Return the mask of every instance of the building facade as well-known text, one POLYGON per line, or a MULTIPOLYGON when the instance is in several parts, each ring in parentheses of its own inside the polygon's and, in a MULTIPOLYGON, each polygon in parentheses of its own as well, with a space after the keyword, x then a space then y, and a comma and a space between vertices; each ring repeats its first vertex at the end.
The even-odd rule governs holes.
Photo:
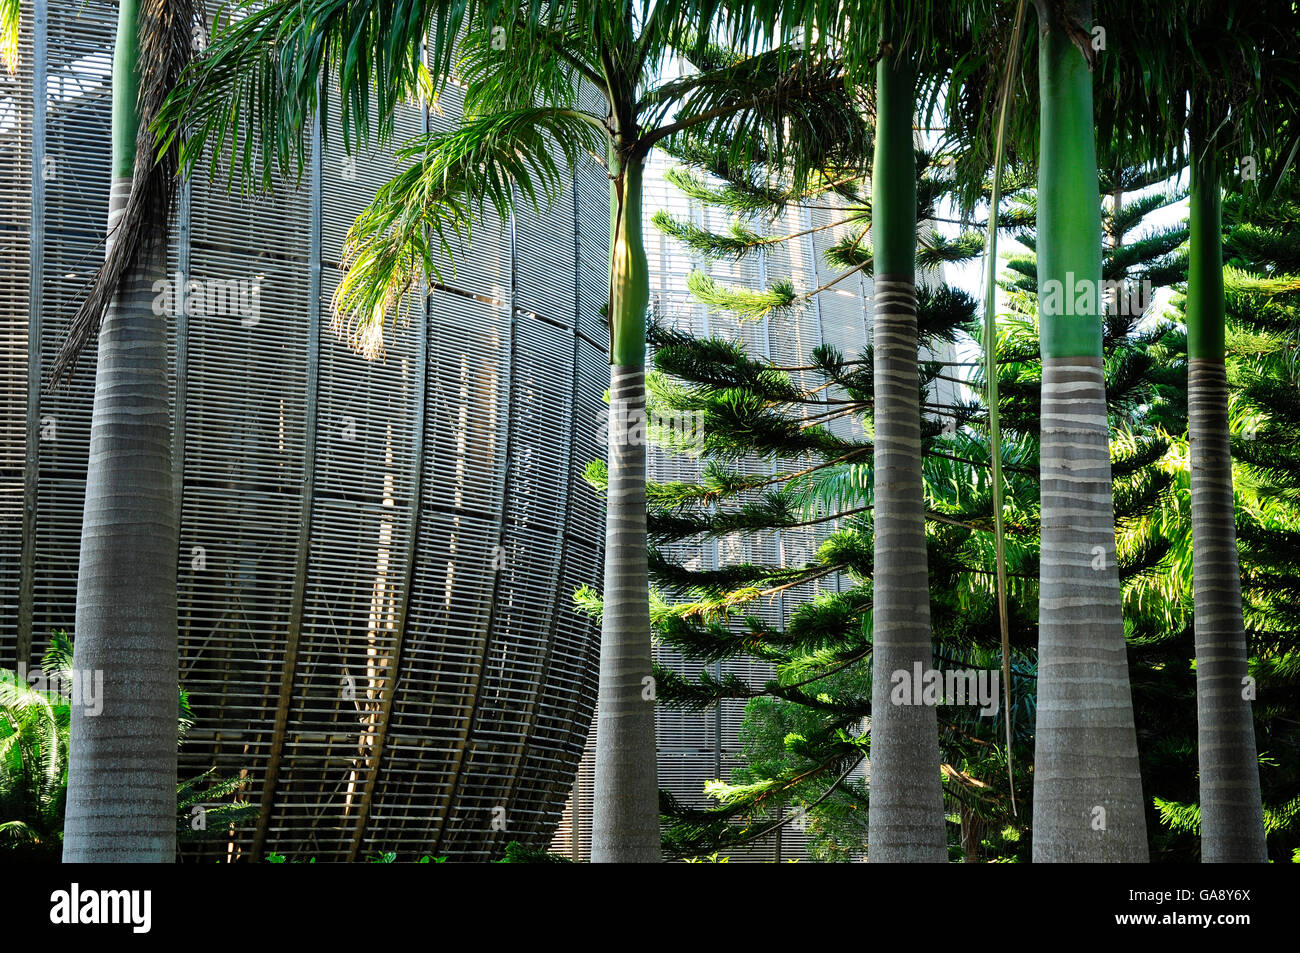
MULTIPOLYGON (((603 510, 577 464, 604 451, 595 442, 608 376, 604 322, 609 205, 606 175, 593 162, 575 170, 552 209, 480 224, 442 287, 419 289, 406 325, 389 330, 382 360, 363 361, 331 332, 329 307, 346 230, 394 165, 387 155, 349 156, 334 118, 317 130, 305 181, 245 199, 202 177, 184 190, 174 225, 167 281, 155 289, 170 332, 175 487, 180 509, 179 630, 182 681, 198 720, 180 752, 182 779, 208 770, 246 780, 239 797, 258 806, 257 821, 183 848, 190 858, 363 858, 379 851, 489 860, 513 840, 544 847, 559 818, 584 747, 596 691, 598 631, 573 608, 571 593, 601 574, 603 510)), ((87 353, 70 384, 42 394, 48 368, 81 295, 102 258, 107 205, 111 58, 117 3, 24 1, 19 69, 0 73, 0 586, 0 667, 37 663, 53 631, 72 629, 95 358, 87 353)), ((460 90, 452 87, 435 110, 411 106, 400 117, 398 139, 456 120, 460 90)))

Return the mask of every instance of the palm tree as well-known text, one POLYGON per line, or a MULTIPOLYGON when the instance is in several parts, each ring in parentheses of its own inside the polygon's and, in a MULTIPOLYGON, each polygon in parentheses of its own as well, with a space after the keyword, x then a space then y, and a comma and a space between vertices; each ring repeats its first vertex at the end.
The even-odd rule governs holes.
POLYGON ((1035 861, 1146 862, 1148 852, 1116 558, 1112 486, 1100 316, 1101 226, 1092 101, 1091 0, 1035 0, 1039 22, 1040 134, 1038 224, 1038 271, 1042 365, 1041 430, 1041 534, 1038 687, 1033 803, 1033 857, 1035 861))
MULTIPOLYGON (((778 0, 741 14, 745 25, 769 26, 761 21, 775 7, 780 23, 811 24, 835 42, 853 72, 874 64, 876 76, 875 153, 872 184, 874 275, 873 389, 875 437, 873 479, 873 669, 870 772, 869 858, 883 862, 944 862, 947 858, 936 713, 927 704, 894 704, 895 675, 933 667, 923 490, 915 285, 916 199, 913 133, 913 115, 929 116, 941 97, 960 110, 962 98, 986 79, 987 41, 996 33, 992 5, 982 0, 930 3, 890 0, 859 6, 778 0)), ((962 168, 962 191, 979 193, 987 164, 979 164, 977 184, 969 167, 962 168)))
MULTIPOLYGON (((627 0, 594 0, 566 5, 496 4, 469 9, 453 2, 393 3, 282 0, 256 9, 218 35, 166 113, 168 130, 189 129, 186 162, 193 163, 209 145, 217 156, 230 135, 258 145, 266 185, 275 165, 291 173, 302 171, 305 123, 315 110, 322 77, 338 76, 343 125, 353 145, 390 138, 396 103, 428 86, 422 65, 426 31, 434 89, 456 73, 467 82, 464 118, 457 128, 415 138, 398 153, 409 165, 384 186, 353 226, 345 252, 348 268, 334 300, 339 324, 362 349, 378 348, 388 316, 421 280, 441 280, 438 260, 488 206, 506 218, 522 195, 537 206, 558 194, 560 168, 596 155, 608 171, 611 198, 609 483, 592 860, 597 861, 658 861, 660 850, 645 522, 645 327, 649 280, 641 230, 643 164, 652 147, 664 141, 724 143, 731 163, 764 162, 790 171, 796 181, 863 148, 867 133, 837 64, 820 52, 779 48, 743 55, 736 35, 714 46, 723 29, 715 4, 666 4, 641 12, 627 0), (669 81, 659 75, 670 54, 688 63, 693 71, 669 81), (594 88, 603 98, 599 112, 583 108, 579 86, 594 88), (468 31, 453 52, 452 39, 463 25, 468 31)), ((245 151, 241 165, 247 182, 253 176, 253 156, 245 151)))
POLYGON ((1237 550, 1228 411, 1229 395, 1226 362, 1219 149, 1208 132, 1204 104, 1199 104, 1192 125, 1190 168, 1190 235, 1186 315, 1188 334, 1188 414, 1192 520, 1200 804, 1203 860, 1207 862, 1266 862, 1267 855, 1252 706, 1243 688, 1248 672, 1239 560, 1237 550))
MULTIPOLYGON (((896 674, 934 666, 930 613, 923 480, 915 282, 917 192, 914 165, 913 116, 928 116, 942 93, 952 105, 993 74, 979 54, 996 25, 988 4, 977 1, 931 4, 896 2, 875 4, 867 19, 877 27, 875 156, 872 176, 874 263, 873 401, 874 411, 872 626, 873 630, 869 834, 868 859, 881 862, 947 862, 936 711, 929 705, 892 703, 896 674)), ((968 194, 983 187, 983 164, 971 161, 958 172, 959 187, 968 194), (970 181, 978 164, 978 184, 970 181)), ((852 61, 861 58, 864 29, 844 39, 852 61)))
MULTIPOLYGON (((1300 70, 1300 13, 1293 3, 1202 2, 1148 10, 1135 6, 1128 15, 1140 20, 1144 35, 1141 81, 1126 84, 1142 91, 1137 103, 1118 124, 1135 142, 1146 143, 1155 154, 1180 155, 1186 146, 1190 171, 1190 233, 1187 294, 1189 455, 1191 481, 1200 802, 1203 861, 1212 862, 1263 862, 1267 860, 1251 693, 1245 690, 1248 668, 1237 545, 1228 413, 1230 395, 1225 359, 1225 318, 1220 191, 1226 172, 1224 159, 1272 163, 1260 177, 1274 185, 1286 171, 1298 141, 1294 78, 1300 70)), ((1120 50, 1110 62, 1113 71, 1133 59, 1120 50)), ((1113 72, 1107 79, 1111 89, 1124 89, 1124 78, 1113 72)), ((1139 24, 1125 22, 1116 30, 1122 37, 1139 24)))
POLYGON ((914 55, 902 35, 882 27, 882 49, 877 69, 875 151, 872 176, 874 275, 873 391, 874 395, 873 638, 870 771, 869 860, 883 862, 947 862, 946 834, 940 778, 937 713, 929 704, 893 704, 894 672, 912 673, 915 663, 929 670, 933 665, 925 527, 915 277, 916 217, 917 194, 912 132, 916 95, 914 55))
MULTIPOLYGON (((1222 72, 1192 85, 1193 109, 1189 119, 1191 216, 1187 297, 1189 438, 1194 552, 1195 623, 1202 858, 1205 862, 1267 862, 1267 856, 1251 693, 1245 690, 1248 671, 1236 529, 1228 417, 1229 393, 1226 367, 1221 195, 1222 157, 1234 144, 1278 158, 1275 130, 1286 129, 1279 106, 1290 105, 1291 129, 1296 129, 1293 93, 1285 88, 1300 68, 1300 24, 1293 4, 1253 6, 1248 11, 1257 18, 1247 43, 1229 45, 1239 56, 1222 72), (1237 137, 1224 134, 1236 126, 1237 137)), ((1200 10, 1205 47, 1223 49, 1223 36, 1211 39, 1210 23, 1221 22, 1222 6, 1200 10)))
POLYGON ((105 261, 53 367, 53 382, 72 369, 82 348, 98 333, 98 353, 76 600, 77 672, 83 679, 101 672, 105 689, 101 712, 77 704, 72 707, 64 861, 173 862, 175 858, 176 751, 175 688, 178 678, 176 610, 177 517, 172 493, 166 325, 153 309, 153 280, 164 273, 169 214, 174 194, 175 152, 155 156, 148 126, 190 55, 193 10, 186 0, 121 0, 114 58, 112 164, 105 261))
MULTIPOLYGON (((1091 90, 1091 0, 1035 0, 1039 22, 1039 278, 1042 358, 1040 632, 1033 825, 1035 860, 1146 860, 1145 824, 1118 580, 1102 353, 1100 223, 1091 90), (1092 287, 1091 300, 1075 300, 1075 283, 1092 287), (1068 295, 1069 308, 1062 306, 1061 289, 1068 295)), ((994 142, 993 80, 1001 71, 988 68, 999 57, 986 52, 972 57, 956 57, 946 76, 949 134, 966 134, 967 156, 957 167, 969 199, 979 195, 994 142)), ((973 0, 941 10, 930 4, 915 13, 910 4, 880 5, 894 15, 911 14, 918 42, 984 43, 1003 57, 1021 56, 1001 35, 1015 33, 994 6, 973 0)), ((1022 109, 1013 124, 1021 141, 1034 122, 1022 109)), ((944 71, 927 70, 933 83, 944 71)))
MULTIPOLYGON (((1100 209, 1092 105, 1091 0, 1035 0, 1039 22, 1039 273, 1042 358, 1040 636, 1033 823, 1035 860, 1137 861, 1147 859, 1144 815, 1117 569, 1105 389, 1102 360, 1100 209), (1074 298, 1075 279, 1092 290, 1091 300, 1074 298)), ((967 206, 980 194, 993 145, 995 53, 1012 58, 1022 54, 1004 41, 1004 12, 980 0, 944 4, 878 3, 860 11, 868 19, 898 20, 895 35, 910 35, 922 53, 948 42, 947 56, 924 56, 928 89, 945 88, 949 134, 966 134, 967 157, 957 164, 967 206), (971 56, 954 55, 959 47, 975 51, 971 56)), ((803 0, 772 0, 788 22, 810 18, 821 28, 833 30, 844 11, 837 5, 803 0)), ((855 63, 870 55, 869 35, 860 22, 844 38, 847 57, 855 63)), ((922 752, 915 732, 911 757, 918 763, 930 758, 928 736, 922 752)), ((1033 124, 1023 110, 1014 125, 1020 140, 1033 124)), ((873 801, 881 794, 873 757, 873 801)), ((881 742, 873 725, 873 749, 881 742)))

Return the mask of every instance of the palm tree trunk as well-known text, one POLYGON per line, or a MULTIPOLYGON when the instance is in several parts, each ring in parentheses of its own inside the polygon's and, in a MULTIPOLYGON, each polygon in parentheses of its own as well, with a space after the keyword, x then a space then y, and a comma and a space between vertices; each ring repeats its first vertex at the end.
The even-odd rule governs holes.
POLYGON ((873 170, 874 314, 874 471, 873 672, 870 762, 871 799, 868 832, 868 860, 875 862, 947 862, 946 834, 940 778, 936 708, 915 697, 900 705, 892 698, 895 672, 910 679, 917 663, 926 671, 934 666, 931 640, 922 473, 915 279, 916 191, 912 127, 915 78, 910 55, 898 50, 878 63, 876 142, 873 170))
POLYGON ((591 857, 593 862, 659 862, 661 858, 647 565, 646 476, 645 316, 649 298, 648 269, 642 234, 642 165, 639 158, 627 161, 611 184, 611 371, 606 545, 591 857))
MULTIPOLYGON (((102 711, 73 703, 63 858, 67 862, 174 862, 176 833, 177 663, 176 596, 177 525, 172 491, 165 318, 153 312, 153 280, 164 272, 165 240, 158 240, 127 273, 104 316, 100 332, 78 578, 74 666, 79 680, 102 678, 102 711)), ((113 171, 108 222, 109 243, 131 190, 137 129, 138 61, 138 0, 121 0, 114 68, 113 171)))
MULTIPOLYGON (((1084 57, 1060 26, 1060 3, 1051 11, 1039 0, 1041 153, 1040 158, 1038 261, 1042 363, 1041 446, 1041 540, 1038 685, 1033 802, 1033 861, 1144 862, 1148 859, 1144 807, 1133 716, 1116 556, 1107 409, 1102 357, 1100 205, 1092 115, 1091 75, 1084 57), (1091 294, 1075 297, 1079 283, 1091 284, 1091 294)), ((1091 19, 1090 3, 1065 4, 1067 15, 1086 32, 1091 19)))
POLYGON ((1213 145, 1203 141, 1194 124, 1191 161, 1190 252, 1187 309, 1189 367, 1188 384, 1195 616, 1195 633, 1202 860, 1206 862, 1267 862, 1252 707, 1243 687, 1248 671, 1235 531, 1228 412, 1218 164, 1213 145))

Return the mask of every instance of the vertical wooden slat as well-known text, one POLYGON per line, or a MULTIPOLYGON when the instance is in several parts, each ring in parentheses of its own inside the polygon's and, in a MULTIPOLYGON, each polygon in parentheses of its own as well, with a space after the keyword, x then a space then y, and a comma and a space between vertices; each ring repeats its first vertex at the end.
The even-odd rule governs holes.
POLYGON ((304 461, 299 535, 295 557, 294 579, 278 702, 260 804, 256 831, 251 849, 252 861, 261 860, 274 806, 274 799, 284 747, 302 624, 311 540, 312 510, 315 491, 317 416, 320 370, 320 324, 322 205, 322 117, 318 109, 313 125, 310 182, 310 233, 308 294, 309 318, 305 418, 304 461))
MULTIPOLYGON (((189 319, 183 287, 176 295, 175 324, 175 349, 172 457, 173 479, 173 497, 178 515, 184 513, 183 503, 187 399, 188 389, 189 319)), ((188 278, 191 269, 192 201, 193 188, 191 178, 185 177, 178 190, 177 227, 177 267, 179 274, 188 278)))
MULTIPOLYGON (((450 817, 455 811, 457 796, 463 780, 467 753, 472 741, 474 721, 478 714, 484 674, 492 647, 493 631, 497 621, 497 604, 500 592, 501 569, 497 569, 494 575, 482 650, 479 654, 470 685, 466 688, 470 696, 463 729, 449 768, 452 779, 433 839, 433 850, 436 855, 441 850, 450 817)), ((493 559, 496 564, 496 554, 504 551, 508 516, 510 508, 508 495, 509 467, 515 428, 512 417, 515 382, 517 335, 517 301, 518 249, 517 218, 513 211, 509 217, 510 239, 510 276, 508 302, 510 329, 509 347, 505 358, 507 383, 507 416, 505 445, 495 498, 501 500, 497 523, 496 548, 493 559)))
POLYGON ((46 194, 44 168, 46 145, 48 50, 48 0, 32 0, 32 70, 31 217, 29 256, 28 371, 26 417, 26 439, 16 661, 21 664, 29 663, 33 644, 33 617, 36 550, 37 498, 39 483, 40 402, 42 383, 41 345, 44 307, 43 282, 45 244, 46 194))
POLYGON ((413 450, 414 472, 412 493, 408 505, 408 538, 406 542, 404 573, 400 589, 400 601, 395 624, 395 641, 380 702, 379 720, 370 757, 371 765, 363 790, 348 855, 348 861, 355 861, 359 854, 382 765, 385 746, 401 669, 401 663, 417 561, 424 468, 427 408, 427 385, 432 297, 427 286, 424 290, 424 305, 418 333, 417 366, 415 373, 417 420, 413 435, 413 450))
MULTIPOLYGON (((560 499, 557 506, 556 555, 550 582, 545 591, 552 593, 555 601, 552 608, 537 690, 533 695, 525 719, 525 726, 508 773, 509 779, 503 801, 508 811, 512 810, 520 772, 525 762, 528 746, 537 740, 535 735, 542 699, 546 697, 552 661, 555 651, 560 614, 565 596, 559 590, 568 549, 566 537, 571 515, 571 482, 567 477, 572 471, 577 428, 571 426, 565 429, 566 438, 561 472, 566 475, 560 482, 560 499)), ((579 193, 576 168, 572 173, 574 232, 574 293, 572 367, 568 405, 572 419, 580 384, 579 361, 579 314, 581 306, 579 231, 579 193)))

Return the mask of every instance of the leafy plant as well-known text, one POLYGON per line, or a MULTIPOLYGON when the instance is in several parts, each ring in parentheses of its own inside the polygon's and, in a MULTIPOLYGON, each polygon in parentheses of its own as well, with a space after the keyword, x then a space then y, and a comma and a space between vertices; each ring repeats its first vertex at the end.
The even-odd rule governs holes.
MULTIPOLYGON (((0 847, 10 858, 54 862, 60 859, 66 798, 71 701, 57 689, 73 682, 73 643, 66 631, 54 631, 41 664, 43 679, 53 687, 48 690, 37 688, 16 671, 0 671, 0 847)), ((236 795, 246 782, 243 778, 219 779, 214 769, 177 783, 177 832, 179 838, 198 839, 228 835, 230 829, 256 815, 256 805, 226 800, 236 795)), ((177 688, 177 736, 179 745, 195 722, 185 689, 177 688)))

